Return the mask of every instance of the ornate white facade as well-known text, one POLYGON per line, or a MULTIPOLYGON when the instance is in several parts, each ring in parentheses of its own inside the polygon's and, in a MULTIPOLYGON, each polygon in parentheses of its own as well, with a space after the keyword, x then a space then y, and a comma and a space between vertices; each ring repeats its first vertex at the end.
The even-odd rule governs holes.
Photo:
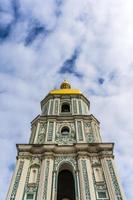
POLYGON ((7 196, 7 200, 83 200, 125 200, 125 197, 121 187, 114 163, 113 147, 113 143, 103 143, 100 135, 99 126, 99 122, 90 112, 90 103, 86 97, 78 90, 71 89, 70 84, 65 81, 61 85, 61 89, 51 91, 41 102, 42 113, 33 120, 31 124, 31 135, 29 144, 18 144, 17 147, 18 153, 16 166, 9 189, 7 196))

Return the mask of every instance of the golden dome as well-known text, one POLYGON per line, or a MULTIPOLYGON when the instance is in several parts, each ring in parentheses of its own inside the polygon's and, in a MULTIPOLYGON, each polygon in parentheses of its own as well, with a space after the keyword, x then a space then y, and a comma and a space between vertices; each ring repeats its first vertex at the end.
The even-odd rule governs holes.
POLYGON ((60 88, 63 89, 71 89, 71 87, 70 83, 66 80, 65 80, 61 83, 60 88))

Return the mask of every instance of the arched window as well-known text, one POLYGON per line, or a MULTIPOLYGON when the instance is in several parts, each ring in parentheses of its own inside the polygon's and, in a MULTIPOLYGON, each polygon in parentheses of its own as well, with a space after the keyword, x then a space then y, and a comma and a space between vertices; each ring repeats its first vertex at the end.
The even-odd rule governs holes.
POLYGON ((61 129, 61 134, 66 135, 68 135, 70 131, 69 127, 66 126, 61 129))
POLYGON ((70 112, 70 107, 69 103, 63 103, 61 108, 61 112, 70 112))

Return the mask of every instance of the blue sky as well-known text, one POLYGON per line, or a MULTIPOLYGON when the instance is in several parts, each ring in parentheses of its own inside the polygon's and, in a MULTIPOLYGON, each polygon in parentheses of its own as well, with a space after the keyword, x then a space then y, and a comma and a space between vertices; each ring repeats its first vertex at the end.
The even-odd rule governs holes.
POLYGON ((118 171, 128 200, 133 200, 132 188, 133 184, 133 152, 132 148, 133 144, 133 128, 132 124, 133 116, 132 108, 133 90, 133 8, 133 4, 132 0, 119 0, 115 1, 109 0, 63 0, 27 0, 0 0, 0 99, 0 119, 1 123, 0 130, 0 142, 1 146, 0 163, 1 172, 0 183, 0 199, 4 200, 15 164, 16 148, 16 143, 28 143, 30 135, 30 122, 34 117, 40 113, 40 102, 48 92, 50 90, 58 86, 63 79, 67 78, 75 88, 81 89, 91 102, 91 112, 98 118, 101 123, 101 133, 104 141, 111 142, 115 142, 115 152, 118 171))

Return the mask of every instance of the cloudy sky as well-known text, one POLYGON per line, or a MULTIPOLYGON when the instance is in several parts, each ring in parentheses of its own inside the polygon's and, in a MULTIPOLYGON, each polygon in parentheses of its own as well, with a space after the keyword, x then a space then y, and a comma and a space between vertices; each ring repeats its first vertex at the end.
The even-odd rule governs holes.
POLYGON ((133 121, 133 111, 132 107, 133 91, 133 1, 131 0, 44 0, 0 0, 0 123, 0 143, 1 147, 0 162, 1 173, 0 174, 0 199, 4 200, 15 164, 16 150, 16 143, 28 143, 30 132, 30 122, 34 117, 40 113, 40 105, 39 103, 49 90, 59 86, 60 82, 65 78, 69 80, 74 88, 81 89, 91 102, 91 112, 101 121, 101 132, 104 142, 115 142, 115 152, 118 171, 128 200, 133 200, 133 194, 132 190, 133 182, 133 121))

